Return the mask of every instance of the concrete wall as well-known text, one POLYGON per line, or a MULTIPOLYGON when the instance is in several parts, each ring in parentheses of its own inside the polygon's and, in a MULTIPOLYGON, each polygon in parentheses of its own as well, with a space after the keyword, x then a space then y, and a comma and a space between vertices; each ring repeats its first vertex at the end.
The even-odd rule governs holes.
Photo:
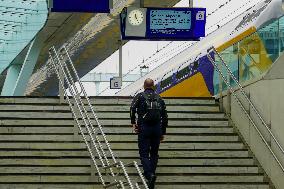
MULTIPOLYGON (((284 76, 283 72, 284 68, 283 59, 283 55, 273 66, 273 68, 262 79, 247 85, 244 87, 245 91, 264 119, 266 123, 270 126, 273 133, 282 146, 284 146, 284 76), (278 73, 280 68, 283 77, 278 73)), ((234 124, 240 132, 256 157, 270 178, 277 189, 284 189, 284 173, 261 138, 254 127, 237 102, 233 95, 231 97, 231 118, 234 124)), ((242 103, 251 116, 256 123, 260 131, 263 135, 282 164, 284 165, 284 155, 277 146, 257 117, 251 106, 249 106, 247 102, 240 93, 240 91, 237 91, 238 97, 240 97, 242 103)), ((224 109, 228 111, 228 102, 227 97, 224 97, 224 109)))

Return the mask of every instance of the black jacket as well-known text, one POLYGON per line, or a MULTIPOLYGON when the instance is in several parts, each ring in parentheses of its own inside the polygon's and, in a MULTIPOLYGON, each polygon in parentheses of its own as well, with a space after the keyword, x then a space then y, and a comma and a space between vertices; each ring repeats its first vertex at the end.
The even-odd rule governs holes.
MULTIPOLYGON (((135 96, 133 100, 130 108, 130 112, 131 124, 136 124, 136 112, 138 115, 138 121, 137 119, 138 126, 142 121, 142 117, 144 113, 142 108, 144 103, 146 99, 143 97, 142 93, 139 93, 139 94, 135 96)), ((161 103, 160 101, 162 108, 161 116, 162 134, 165 135, 166 133, 166 129, 168 125, 168 119, 166 107, 164 100, 161 98, 160 97, 161 103)), ((155 91, 151 89, 147 89, 143 92, 146 93, 155 93, 155 91)))

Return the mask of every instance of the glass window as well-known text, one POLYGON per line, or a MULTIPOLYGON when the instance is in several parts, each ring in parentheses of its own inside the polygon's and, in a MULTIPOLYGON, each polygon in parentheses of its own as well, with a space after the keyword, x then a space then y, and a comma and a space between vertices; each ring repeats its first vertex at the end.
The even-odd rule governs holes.
MULTIPOLYGON (((239 75, 239 67, 238 48, 238 44, 234 45, 221 52, 220 54, 226 64, 233 73, 235 77, 238 81, 239 75)), ((217 65, 218 65, 220 70, 221 70, 222 75, 229 81, 231 86, 233 87, 237 84, 233 81, 233 79, 228 80, 228 72, 226 68, 222 63, 219 57, 216 55, 215 57, 217 65)), ((214 93, 215 95, 219 93, 219 73, 215 68, 213 81, 214 83, 214 93)), ((222 83, 222 87, 224 91, 225 90, 227 89, 227 86, 223 80, 222 78, 223 85, 222 83)))
POLYGON ((47 5, 47 1, 39 0, 28 1, 24 0, 4 0, 6 1, 1 0, 0 13, 1 15, 0 24, 0 72, 6 69, 14 58, 27 46, 37 33, 44 25, 46 21, 48 13, 47 5))

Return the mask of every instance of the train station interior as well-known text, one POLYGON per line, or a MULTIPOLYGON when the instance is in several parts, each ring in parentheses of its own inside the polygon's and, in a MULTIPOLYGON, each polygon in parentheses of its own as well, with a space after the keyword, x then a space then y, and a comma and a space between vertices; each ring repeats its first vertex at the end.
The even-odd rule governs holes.
POLYGON ((167 115, 167 131, 159 146, 159 158, 154 180, 156 189, 284 189, 284 125, 284 103, 282 99, 284 95, 284 0, 85 0, 0 0, 0 189, 154 189, 147 177, 138 143, 140 135, 133 130, 131 120, 131 110, 135 99, 146 91, 145 80, 150 79, 155 83, 151 88, 165 103, 167 115))

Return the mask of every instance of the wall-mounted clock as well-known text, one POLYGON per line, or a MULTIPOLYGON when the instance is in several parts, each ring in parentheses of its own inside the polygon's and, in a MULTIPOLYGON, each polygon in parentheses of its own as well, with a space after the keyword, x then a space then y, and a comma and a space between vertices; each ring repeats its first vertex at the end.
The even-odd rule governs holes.
POLYGON ((131 25, 135 26, 138 26, 142 24, 145 18, 144 14, 141 10, 137 9, 135 9, 131 11, 128 15, 128 21, 131 25))

